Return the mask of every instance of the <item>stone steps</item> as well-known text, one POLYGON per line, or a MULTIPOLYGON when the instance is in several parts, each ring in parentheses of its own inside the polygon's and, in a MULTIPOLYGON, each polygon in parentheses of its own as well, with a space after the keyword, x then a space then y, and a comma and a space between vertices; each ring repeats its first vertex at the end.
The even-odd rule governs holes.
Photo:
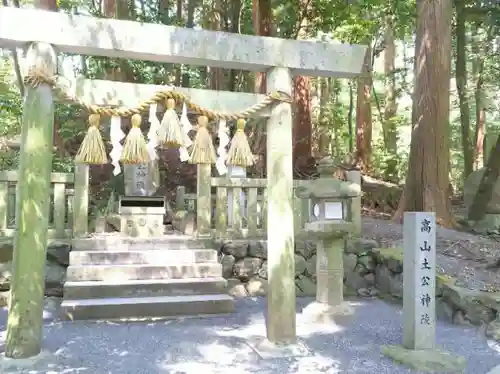
POLYGON ((131 237, 113 234, 99 234, 98 236, 86 238, 76 238, 72 240, 72 251, 131 251, 154 250, 161 250, 165 251, 174 250, 206 249, 204 243, 187 236, 173 234, 155 238, 149 238, 131 237))
POLYGON ((173 251, 169 250, 155 250, 119 251, 72 251, 70 254, 70 265, 89 266, 115 264, 129 265, 127 264, 144 265, 159 265, 182 264, 202 263, 217 262, 217 251, 206 249, 197 249, 189 250, 181 249, 173 251))
POLYGON ((158 296, 183 296, 223 294, 227 292, 227 283, 225 279, 221 277, 214 278, 184 279, 164 279, 142 280, 133 280, 116 282, 102 281, 88 281, 66 282, 64 286, 64 295, 66 299, 73 300, 99 298, 153 297, 158 296))
POLYGON ((223 294, 217 295, 164 296, 150 297, 112 298, 69 300, 64 300, 61 306, 62 312, 62 318, 70 320, 79 320, 92 319, 105 320, 128 319, 171 318, 185 316, 199 316, 230 313, 234 311, 234 300, 229 295, 223 294))
POLYGON ((67 281, 73 282, 78 281, 114 281, 118 282, 132 280, 172 279, 189 278, 204 278, 221 276, 222 272, 222 266, 218 263, 194 263, 192 264, 164 265, 117 264, 109 265, 96 265, 90 266, 70 265, 67 269, 67 281))
POLYGON ((227 282, 222 276, 222 267, 218 260, 217 251, 206 248, 204 243, 187 236, 173 234, 155 238, 140 238, 111 234, 99 234, 93 237, 73 239, 64 291, 64 299, 61 307, 63 318, 72 320, 87 319, 128 319, 167 318, 228 313, 234 310, 234 301, 227 293, 227 282))

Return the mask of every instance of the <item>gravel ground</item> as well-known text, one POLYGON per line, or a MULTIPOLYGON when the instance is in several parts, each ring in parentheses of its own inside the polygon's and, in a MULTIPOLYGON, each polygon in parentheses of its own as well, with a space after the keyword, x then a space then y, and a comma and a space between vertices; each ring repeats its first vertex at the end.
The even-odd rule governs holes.
MULTIPOLYGON (((402 334, 402 318, 400 308, 378 300, 352 301, 357 313, 346 329, 331 325, 321 325, 309 324, 298 315, 297 327, 301 342, 307 346, 312 354, 308 357, 287 358, 261 360, 246 342, 248 338, 265 335, 264 315, 265 298, 238 300, 237 312, 229 316, 171 321, 114 323, 108 322, 51 322, 49 312, 45 329, 45 349, 54 354, 27 371, 6 371, 27 374, 167 374, 187 374, 258 373, 262 374, 309 373, 359 373, 396 374, 417 373, 394 364, 379 353, 380 344, 399 344, 402 334)), ((476 329, 437 323, 437 342, 442 348, 463 356, 468 360, 467 373, 480 374, 487 372, 500 363, 500 348, 490 342, 476 329)), ((0 311, 1 344, 5 335, 6 310, 0 311)), ((298 312, 312 299, 298 299, 298 312)))

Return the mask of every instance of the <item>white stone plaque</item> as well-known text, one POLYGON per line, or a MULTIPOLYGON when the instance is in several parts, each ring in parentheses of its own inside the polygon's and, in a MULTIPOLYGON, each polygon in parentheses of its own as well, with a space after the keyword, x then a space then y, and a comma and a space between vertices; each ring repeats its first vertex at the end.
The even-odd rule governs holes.
POLYGON ((435 302, 436 256, 435 250, 436 240, 436 234, 435 213, 421 212, 404 212, 404 233, 403 296, 403 307, 404 327, 403 346, 408 349, 416 350, 433 349, 435 345, 435 325, 436 321, 435 302))
POLYGON ((125 195, 128 196, 152 196, 158 187, 157 175, 155 173, 155 168, 157 168, 157 162, 156 160, 146 164, 128 165, 124 165, 125 195))

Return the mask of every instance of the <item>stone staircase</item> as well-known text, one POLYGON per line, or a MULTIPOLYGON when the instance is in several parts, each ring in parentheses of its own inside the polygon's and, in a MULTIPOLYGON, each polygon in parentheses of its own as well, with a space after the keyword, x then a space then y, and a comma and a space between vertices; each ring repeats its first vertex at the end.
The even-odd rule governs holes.
POLYGON ((64 298, 61 306, 63 318, 71 320, 96 319, 141 319, 207 315, 229 313, 234 310, 234 300, 227 294, 226 283, 222 276, 222 267, 218 262, 216 250, 206 249, 202 243, 187 236, 179 235, 168 235, 157 238, 132 238, 114 234, 100 234, 95 237, 73 240, 66 282, 64 286, 64 298))

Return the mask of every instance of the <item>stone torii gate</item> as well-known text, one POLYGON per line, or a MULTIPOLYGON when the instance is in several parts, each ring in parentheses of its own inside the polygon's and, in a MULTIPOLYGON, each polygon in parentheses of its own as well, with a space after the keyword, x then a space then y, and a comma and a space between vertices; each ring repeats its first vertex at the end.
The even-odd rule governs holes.
MULTIPOLYGON (((0 8, 0 47, 17 48, 31 45, 28 62, 32 70, 41 70, 48 76, 56 72, 56 52, 154 61, 168 63, 208 66, 229 69, 238 69, 267 73, 267 93, 279 91, 292 95, 292 75, 350 78, 360 75, 366 50, 365 46, 302 41, 226 33, 120 20, 71 15, 40 10, 9 8, 0 8), (26 27, 26 25, 43 25, 43 27, 26 27)), ((292 112, 290 103, 280 102, 271 108, 267 122, 268 258, 269 275, 267 337, 272 343, 287 344, 296 341, 296 323, 294 265, 294 230, 292 204, 293 192, 292 157, 292 112)), ((52 95, 48 86, 43 83, 27 93, 39 98, 38 104, 44 116, 27 118, 23 124, 23 138, 22 157, 50 161, 52 149, 51 144, 53 106, 52 95), (36 144, 36 153, 31 147, 36 144)), ((19 169, 19 184, 27 186, 19 190, 17 212, 24 212, 18 216, 17 227, 24 228, 33 222, 28 213, 48 214, 47 198, 48 194, 47 167, 38 170, 30 167, 26 161, 19 169)), ((198 104, 210 106, 219 100, 233 112, 246 94, 220 93, 216 98, 211 91, 199 96, 191 94, 198 104)), ((30 279, 24 274, 22 287, 38 287, 39 298, 43 298, 42 282, 44 269, 41 264, 37 269, 28 269, 37 275, 30 279)), ((22 235, 28 243, 36 244, 36 251, 44 258, 46 244, 39 232, 25 230, 22 235)), ((7 351, 12 358, 16 354, 9 351, 9 341, 23 341, 23 326, 11 324, 7 339, 7 351)), ((30 251, 34 248, 22 248, 21 239, 16 239, 17 262, 14 267, 18 273, 29 270, 21 263, 21 251, 30 251)), ((34 355, 42 337, 41 330, 30 337, 32 351, 34 355)), ((16 309, 20 303, 29 304, 20 296, 11 298, 11 311, 16 309)), ((200 168, 201 173, 210 175, 210 168, 200 168)), ((260 99, 258 95, 252 95, 249 104, 260 99)), ((36 316, 28 320, 33 323, 36 316)))

